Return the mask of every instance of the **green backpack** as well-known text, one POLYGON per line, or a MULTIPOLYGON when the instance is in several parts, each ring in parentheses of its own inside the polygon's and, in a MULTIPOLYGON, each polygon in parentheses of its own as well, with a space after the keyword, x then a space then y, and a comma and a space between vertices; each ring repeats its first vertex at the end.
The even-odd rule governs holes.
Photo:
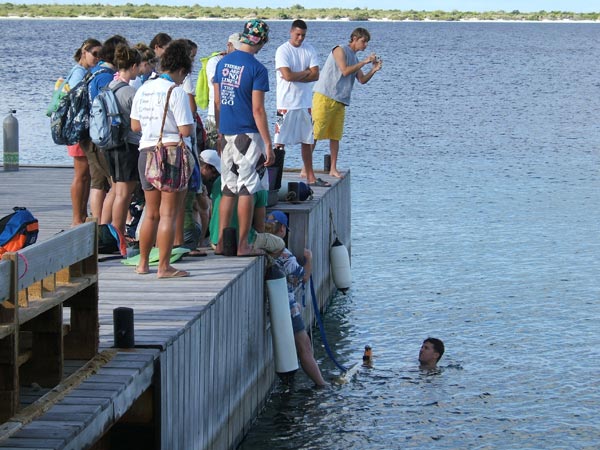
POLYGON ((209 91, 208 80, 206 70, 206 65, 208 60, 213 57, 222 53, 219 51, 217 51, 212 53, 208 56, 200 58, 202 65, 198 75, 197 83, 195 93, 195 101, 198 107, 202 109, 207 109, 209 100, 209 91))

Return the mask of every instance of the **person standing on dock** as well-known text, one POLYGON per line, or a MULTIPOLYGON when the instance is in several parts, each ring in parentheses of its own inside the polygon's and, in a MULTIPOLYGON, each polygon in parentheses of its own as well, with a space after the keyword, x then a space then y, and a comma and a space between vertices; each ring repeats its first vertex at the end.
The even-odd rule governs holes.
POLYGON ((420 369, 428 370, 435 369, 439 360, 440 360, 443 355, 445 350, 444 345, 441 339, 429 337, 424 340, 420 349, 419 356, 420 369))
POLYGON ((374 52, 360 62, 356 53, 366 49, 371 37, 369 31, 363 28, 356 28, 351 34, 349 44, 334 47, 330 53, 324 65, 319 78, 314 87, 312 110, 313 115, 315 146, 317 140, 329 139, 330 143, 331 162, 330 175, 338 178, 342 177, 337 168, 337 163, 339 148, 339 143, 342 138, 345 114, 345 107, 350 104, 351 93, 356 79, 362 84, 367 83, 382 66, 382 61, 374 52), (361 69, 368 64, 372 64, 371 69, 365 74, 361 69))
MULTIPOLYGON (((133 102, 131 112, 131 127, 134 132, 142 132, 138 165, 140 180, 145 196, 145 218, 141 225, 140 240, 140 262, 134 271, 140 275, 149 274, 149 259, 151 250, 155 243, 159 250, 159 261, 156 278, 179 278, 189 276, 189 272, 171 266, 170 261, 175 235, 176 220, 179 212, 183 207, 186 190, 173 192, 156 189, 145 176, 145 170, 148 154, 154 152, 159 139, 163 140, 165 146, 176 145, 182 137, 189 149, 191 143, 190 136, 194 129, 194 120, 187 95, 180 85, 193 68, 187 43, 182 40, 171 41, 162 56, 161 63, 163 72, 155 81, 144 83, 136 93, 133 102)), ((179 170, 184 170, 180 165, 179 170)))
POLYGON ((206 80, 208 84, 208 101, 206 121, 205 125, 207 136, 207 148, 212 149, 216 148, 216 146, 218 131, 216 127, 215 118, 214 90, 213 85, 217 64, 224 56, 231 53, 235 50, 239 49, 241 45, 240 39, 241 37, 241 33, 233 33, 228 38, 225 52, 218 53, 210 58, 206 61, 206 80))
POLYGON ((275 62, 277 85, 277 121, 275 127, 274 141, 276 146, 282 148, 286 145, 292 145, 301 144, 301 153, 303 164, 302 174, 306 177, 309 185, 313 186, 330 187, 329 183, 315 176, 313 168, 312 149, 314 142, 312 117, 311 119, 312 88, 315 81, 319 79, 319 63, 316 49, 310 44, 305 42, 307 31, 307 24, 299 19, 292 22, 289 40, 277 48, 275 62))
MULTIPOLYGON (((70 190, 72 205, 72 226, 80 225, 85 222, 87 215, 88 202, 90 194, 90 186, 91 180, 90 169, 87 157, 80 143, 67 146, 68 155, 73 157, 74 173, 73 179, 70 190)), ((76 64, 66 77, 65 82, 70 88, 75 87, 78 83, 82 81, 92 67, 98 63, 102 47, 102 43, 95 39, 87 39, 75 53, 74 57, 76 64)))
MULTIPOLYGON (((288 297, 296 350, 301 365, 304 371, 318 387, 322 387, 328 385, 323 378, 319 367, 314 357, 309 337, 302 317, 300 305, 296 301, 296 296, 295 292, 300 283, 309 281, 312 269, 312 252, 308 249, 304 250, 302 265, 288 248, 284 248, 279 254, 273 255, 275 263, 286 276, 288 291, 288 297)), ((267 224, 266 231, 284 239, 288 231, 288 217, 281 211, 273 211, 267 215, 267 224)))
POLYGON ((120 44, 116 46, 114 59, 117 71, 113 79, 108 86, 114 92, 123 121, 123 127, 127 132, 122 142, 119 146, 105 151, 105 156, 109 167, 114 193, 111 216, 112 223, 119 236, 120 252, 123 257, 127 257, 127 248, 125 234, 127 216, 133 193, 139 183, 139 175, 137 165, 139 154, 138 148, 141 135, 130 130, 130 119, 131 107, 136 89, 128 83, 137 77, 141 56, 137 50, 125 44, 120 44))
MULTIPOLYGON (((100 224, 110 223, 112 219, 111 215, 114 198, 114 190, 111 189, 112 185, 109 166, 105 153, 89 140, 86 140, 82 147, 88 159, 91 177, 90 208, 93 216, 97 218, 100 224)), ((103 44, 99 54, 100 58, 96 66, 91 69, 91 73, 97 73, 89 83, 90 103, 98 95, 101 89, 109 85, 113 80, 116 72, 115 55, 116 47, 120 44, 127 44, 127 40, 118 34, 107 39, 103 44)))
POLYGON ((236 198, 239 224, 239 239, 237 249, 237 256, 249 256, 261 254, 248 245, 248 235, 253 219, 254 204, 253 193, 269 188, 266 167, 274 163, 274 156, 264 103, 265 92, 269 90, 268 72, 264 65, 254 57, 268 41, 268 25, 262 20, 254 19, 246 22, 240 41, 240 49, 225 56, 217 65, 214 78, 215 120, 224 145, 221 156, 222 198, 219 209, 219 239, 214 253, 223 253, 223 232, 232 216, 236 198))
POLYGON ((172 40, 172 38, 168 33, 160 32, 153 37, 148 46, 154 51, 156 58, 156 63, 154 72, 149 77, 153 78, 157 77, 161 71, 160 64, 160 60, 167 47, 172 40))

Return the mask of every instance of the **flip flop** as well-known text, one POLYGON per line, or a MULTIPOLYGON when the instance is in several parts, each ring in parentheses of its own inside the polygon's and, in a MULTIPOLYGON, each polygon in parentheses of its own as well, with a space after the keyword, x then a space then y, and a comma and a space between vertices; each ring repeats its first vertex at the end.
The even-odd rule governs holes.
POLYGON ((139 275, 146 275, 150 273, 149 271, 142 271, 138 269, 138 266, 136 266, 134 270, 135 273, 139 275))
POLYGON ((98 262, 103 262, 112 260, 119 259, 123 260, 125 258, 119 254, 120 255, 113 255, 109 256, 101 257, 98 258, 98 262))
POLYGON ((192 257, 204 257, 208 255, 207 253, 199 250, 191 250, 187 255, 187 256, 192 257))
POLYGON ((331 187, 331 184, 328 182, 320 178, 317 178, 314 182, 310 183, 308 183, 309 186, 314 187, 331 187))
POLYGON ((165 275, 161 276, 157 276, 158 279, 162 279, 177 278, 189 277, 190 273, 186 271, 182 270, 176 270, 176 271, 170 274, 165 275))

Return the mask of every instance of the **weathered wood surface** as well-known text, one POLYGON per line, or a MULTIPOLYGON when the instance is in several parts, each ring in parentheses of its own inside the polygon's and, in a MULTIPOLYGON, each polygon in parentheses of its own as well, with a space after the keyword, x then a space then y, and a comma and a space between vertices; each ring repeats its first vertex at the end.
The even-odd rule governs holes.
MULTIPOLYGON (((158 349, 159 372, 155 374, 159 384, 157 394, 160 398, 160 449, 234 448, 246 431, 275 379, 270 331, 264 303, 263 258, 230 258, 211 255, 203 258, 185 257, 174 266, 190 271, 191 277, 183 279, 157 280, 154 273, 144 276, 135 274, 132 267, 122 265, 118 259, 99 263, 99 297, 100 349, 113 346, 113 309, 127 305, 134 309, 136 353, 143 347, 158 349)), ((332 237, 330 209, 333 213, 335 229, 347 247, 350 242, 350 196, 349 173, 342 181, 318 174, 335 185, 331 188, 314 188, 314 199, 297 204, 281 202, 274 207, 289 214, 291 232, 288 245, 294 253, 301 254, 304 247, 312 248, 314 258, 313 267, 320 305, 324 304, 334 290, 329 271, 329 247, 332 237)), ((69 190, 73 169, 47 168, 22 168, 19 172, 0 173, 0 214, 16 205, 28 207, 40 222, 40 241, 70 227, 71 212, 69 190), (18 192, 29 192, 28 197, 14 200, 18 192)), ((108 398, 112 406, 122 386, 135 381, 140 375, 112 368, 83 383, 89 389, 79 389, 56 406, 80 406, 85 412, 78 416, 67 408, 52 411, 53 424, 62 422, 69 435, 65 438, 62 430, 53 434, 37 420, 29 424, 29 439, 35 439, 36 430, 49 431, 46 448, 74 448, 50 440, 74 442, 84 448, 83 442, 91 442, 93 431, 114 424, 114 416, 109 417, 102 408, 108 398)), ((298 174, 285 172, 283 182, 300 181, 298 174)), ((311 307, 306 309, 305 320, 310 320, 311 307)), ((71 320, 67 307, 64 315, 71 320)))
POLYGON ((11 267, 9 261, 0 261, 0 302, 1 302, 9 298, 10 293, 10 289, 11 267))
MULTIPOLYGON (((12 271, 13 267, 9 261, 0 261, 0 304, 4 304, 5 301, 9 302, 10 300, 12 284, 12 271)), ((6 302, 6 307, 0 307, 0 340, 11 334, 15 330, 16 318, 15 310, 9 308, 13 307, 6 302)))
MULTIPOLYGON (((33 421, 18 427, 14 433, 7 438, 0 441, 0 448, 5 449, 22 448, 65 449, 75 450, 87 448, 99 439, 106 430, 105 426, 119 420, 132 405, 151 385, 154 372, 154 364, 160 351, 151 349, 136 349, 131 351, 120 351, 98 371, 88 377, 74 389, 67 393, 61 401, 43 412, 33 421)), ((12 424, 4 424, 5 429, 12 424)))
POLYGON ((0 404, 0 420, 5 421, 16 413, 19 405, 20 385, 35 384, 49 388, 60 383, 63 377, 65 346, 63 338, 63 305, 69 300, 74 320, 70 329, 76 334, 67 345, 72 353, 91 358, 96 354, 98 346, 98 298, 96 286, 97 280, 97 225, 91 222, 16 252, 6 252, 1 259, 10 265, 10 278, 3 283, 8 289, 8 295, 0 304, 0 324, 4 325, 0 331, 0 395, 3 400, 0 404), (71 273, 86 276, 76 281, 71 278, 71 273), (81 295, 81 291, 89 287, 87 295, 81 295), (27 340, 20 341, 22 336, 27 336, 27 340), (80 327, 83 318, 85 327, 80 327))

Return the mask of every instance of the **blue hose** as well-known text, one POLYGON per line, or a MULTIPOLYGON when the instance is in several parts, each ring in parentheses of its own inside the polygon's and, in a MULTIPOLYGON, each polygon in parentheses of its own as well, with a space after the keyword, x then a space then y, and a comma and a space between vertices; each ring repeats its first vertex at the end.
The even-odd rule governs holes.
POLYGON ((321 336, 325 349, 327 353, 330 358, 339 369, 344 373, 348 371, 348 369, 339 363, 334 356, 332 351, 329 345, 327 340, 323 323, 321 317, 319 307, 317 303, 316 295, 312 275, 310 277, 310 286, 312 301, 316 319, 318 324, 321 336))

